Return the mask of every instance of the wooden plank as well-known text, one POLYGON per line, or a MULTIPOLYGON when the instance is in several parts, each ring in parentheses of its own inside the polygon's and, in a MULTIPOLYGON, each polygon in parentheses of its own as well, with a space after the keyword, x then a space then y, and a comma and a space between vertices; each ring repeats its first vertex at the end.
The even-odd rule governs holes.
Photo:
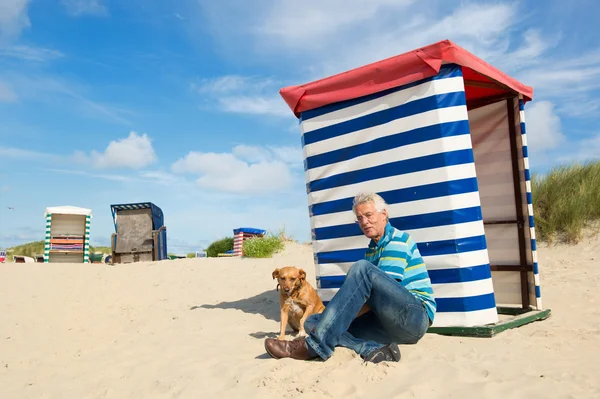
MULTIPOLYGON (((514 99, 507 99, 507 109, 509 128, 509 133, 511 152, 513 174, 514 192, 518 232, 520 263, 521 266, 525 266, 528 264, 527 259, 525 236, 525 217, 523 214, 523 204, 521 188, 521 178, 519 168, 520 159, 517 147, 517 135, 515 123, 516 123, 514 109, 514 99)), ((530 304, 527 270, 521 270, 521 288, 522 304, 523 308, 528 308, 530 304)))
POLYGON ((501 101, 508 99, 514 98, 516 93, 505 93, 500 95, 487 97, 482 99, 467 102, 467 109, 472 110, 501 101))
POLYGON ((541 321, 547 319, 551 314, 551 309, 544 309, 546 310, 539 311, 531 310, 502 321, 492 324, 480 326, 466 327, 430 327, 427 331, 427 333, 433 333, 441 335, 458 336, 475 337, 490 338, 506 330, 519 327, 536 321, 541 321))
POLYGON ((519 315, 533 310, 531 308, 527 308, 507 307, 497 307, 497 310, 498 314, 515 316, 519 315))
POLYGON ((83 244, 85 240, 81 239, 51 239, 50 242, 52 244, 83 244))
POLYGON ((508 91, 514 92, 514 90, 513 90, 507 86, 495 80, 489 81, 481 81, 465 79, 464 81, 464 85, 468 87, 488 88, 492 89, 501 90, 510 90, 508 91))

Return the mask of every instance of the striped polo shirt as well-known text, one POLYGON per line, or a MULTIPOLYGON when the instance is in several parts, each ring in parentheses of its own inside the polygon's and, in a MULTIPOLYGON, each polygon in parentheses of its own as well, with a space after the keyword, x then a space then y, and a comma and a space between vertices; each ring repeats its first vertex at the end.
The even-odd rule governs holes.
POLYGON ((372 239, 366 252, 365 259, 387 273, 396 280, 423 303, 427 311, 430 320, 433 322, 436 309, 436 304, 429 276, 424 262, 415 243, 410 235, 395 228, 388 222, 383 235, 377 244, 372 239))

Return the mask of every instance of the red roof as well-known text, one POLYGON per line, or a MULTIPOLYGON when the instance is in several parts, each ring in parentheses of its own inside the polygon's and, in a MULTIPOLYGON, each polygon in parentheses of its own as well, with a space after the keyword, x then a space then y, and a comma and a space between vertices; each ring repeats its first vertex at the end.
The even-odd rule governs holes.
POLYGON ((522 94, 525 103, 533 98, 533 88, 525 85, 507 75, 449 40, 444 40, 418 49, 306 84, 281 88, 280 94, 297 117, 303 112, 330 104, 360 97, 414 82, 437 75, 443 63, 454 63, 462 66, 467 101, 467 105, 518 93, 522 94))

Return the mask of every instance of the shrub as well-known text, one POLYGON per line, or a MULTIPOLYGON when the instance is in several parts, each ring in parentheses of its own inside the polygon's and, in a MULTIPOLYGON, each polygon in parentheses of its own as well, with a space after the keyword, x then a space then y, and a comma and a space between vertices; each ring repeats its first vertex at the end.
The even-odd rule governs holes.
POLYGON ((577 242, 581 237, 584 227, 589 223, 600 219, 600 160, 582 165, 566 165, 555 167, 547 174, 543 176, 532 176, 532 189, 536 234, 538 239, 544 241, 551 241, 556 240, 570 243, 577 242))
POLYGON ((233 243, 234 241, 233 237, 228 237, 221 239, 210 244, 206 250, 207 254, 207 257, 217 257, 219 253, 224 253, 230 250, 233 250, 233 243))
POLYGON ((252 258, 270 258, 274 254, 284 249, 284 241, 281 236, 267 235, 263 237, 256 237, 243 241, 243 248, 244 256, 252 258))

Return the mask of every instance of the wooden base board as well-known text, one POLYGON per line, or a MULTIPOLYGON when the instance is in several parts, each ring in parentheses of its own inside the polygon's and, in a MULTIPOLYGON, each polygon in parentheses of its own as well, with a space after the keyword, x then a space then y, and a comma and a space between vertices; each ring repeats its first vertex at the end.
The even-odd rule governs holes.
POLYGON ((493 324, 484 325, 480 326, 464 327, 459 326, 455 327, 430 327, 427 332, 443 335, 475 337, 484 337, 491 338, 499 333, 509 329, 516 328, 535 321, 540 321, 548 318, 551 314, 551 309, 546 309, 539 311, 530 309, 512 308, 498 308, 498 313, 511 316, 511 317, 493 324))

